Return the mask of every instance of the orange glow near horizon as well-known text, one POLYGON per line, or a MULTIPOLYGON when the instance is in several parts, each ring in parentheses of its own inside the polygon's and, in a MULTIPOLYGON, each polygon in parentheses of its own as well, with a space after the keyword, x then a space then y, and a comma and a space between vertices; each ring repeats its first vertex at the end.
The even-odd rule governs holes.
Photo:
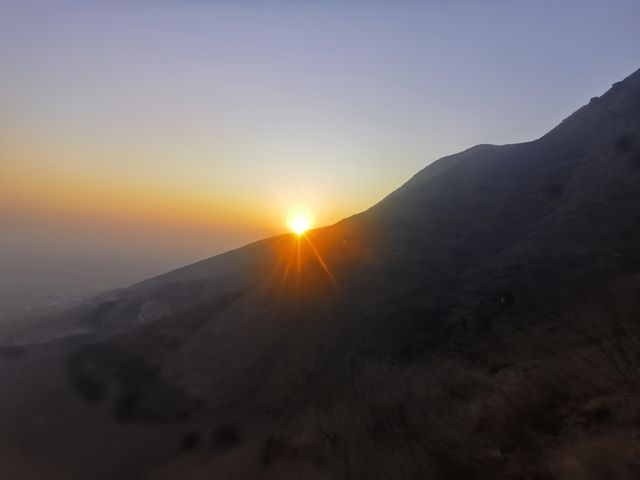
MULTIPOLYGON (((165 150, 158 152, 157 143, 141 140, 133 146, 125 142, 93 143, 87 138, 50 137, 53 133, 24 131, 17 128, 12 135, 0 135, 3 150, 0 154, 0 217, 6 222, 10 221, 12 229, 26 232, 34 238, 67 237, 69 246, 82 236, 84 245, 117 245, 117 253, 138 255, 142 245, 153 245, 171 255, 180 250, 188 259, 220 253, 254 241, 287 232, 295 232, 298 237, 306 230, 322 225, 328 225, 364 209, 377 199, 375 187, 363 191, 348 189, 346 195, 336 195, 334 178, 302 171, 286 171, 257 164, 255 173, 247 176, 246 169, 236 168, 233 151, 219 153, 221 159, 211 162, 202 160, 201 146, 191 146, 183 151, 170 141, 165 150), (186 163, 174 161, 182 157, 194 159, 186 163)), ((213 146, 204 152, 211 156, 218 153, 213 146)))
MULTIPOLYGON (((264 174, 258 179, 239 176, 233 168, 225 168, 221 177, 213 175, 213 170, 186 169, 166 159, 159 160, 155 168, 141 168, 150 154, 143 148, 137 150, 139 166, 129 151, 93 149, 86 145, 62 145, 17 139, 6 142, 6 148, 0 155, 0 218, 12 231, 13 236, 35 241, 22 240, 25 253, 37 243, 63 245, 69 249, 93 248, 117 256, 151 256, 162 259, 164 255, 187 262, 221 253, 257 240, 289 232, 312 257, 310 264, 318 263, 305 238, 310 228, 331 224, 363 208, 367 198, 359 195, 357 201, 327 194, 328 187, 318 178, 307 173, 274 175, 278 182, 272 181, 264 174)), ((294 260, 291 265, 291 273, 298 269, 294 260)), ((309 265, 303 257, 303 270, 309 265)), ((319 253, 324 255, 324 248, 318 248, 319 253)))
POLYGON ((289 227, 293 233, 299 236, 303 234, 310 229, 311 225, 311 220, 310 216, 304 213, 298 213, 289 220, 289 227))
MULTIPOLYGON (((11 159, 0 153, 0 212, 26 220, 31 217, 56 221, 61 218, 74 219, 79 228, 93 229, 97 225, 111 224, 114 233, 130 224, 158 227, 174 231, 194 232, 194 241, 199 242, 197 231, 208 230, 230 233, 244 233, 248 241, 279 234, 284 231, 293 231, 299 234, 318 224, 330 224, 364 208, 348 201, 337 203, 321 194, 321 185, 314 190, 308 185, 298 188, 280 188, 269 184, 258 197, 253 188, 238 192, 213 183, 158 179, 152 171, 146 177, 137 173, 128 175, 121 168, 109 170, 110 163, 104 162, 101 168, 69 165, 49 159, 38 163, 36 153, 19 155, 17 151, 11 159), (314 203, 314 212, 303 206, 296 206, 296 197, 303 197, 305 203, 314 203), (283 223, 282 210, 289 211, 283 223)), ((240 190, 245 187, 240 181, 240 190)))

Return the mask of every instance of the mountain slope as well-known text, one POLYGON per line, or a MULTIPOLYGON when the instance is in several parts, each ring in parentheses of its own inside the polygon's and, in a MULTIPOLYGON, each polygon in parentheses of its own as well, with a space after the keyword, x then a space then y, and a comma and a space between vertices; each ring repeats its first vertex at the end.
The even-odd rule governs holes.
POLYGON ((215 474, 224 478, 537 478, 635 478, 640 472, 636 457, 640 447, 633 430, 638 408, 640 273, 640 75, 639 70, 536 141, 512 145, 481 145, 436 161, 369 210, 299 238, 288 235, 267 239, 107 295, 67 315, 67 319, 93 333, 36 346, 6 348, 2 388, 13 393, 0 401, 0 428, 10 440, 3 448, 3 458, 25 458, 24 462, 64 478, 114 478, 173 478, 215 474))

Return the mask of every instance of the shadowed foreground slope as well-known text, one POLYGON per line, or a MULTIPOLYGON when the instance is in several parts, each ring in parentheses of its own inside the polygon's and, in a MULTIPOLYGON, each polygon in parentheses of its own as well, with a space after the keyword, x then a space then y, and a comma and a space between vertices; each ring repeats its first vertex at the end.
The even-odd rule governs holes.
POLYGON ((288 235, 267 239, 101 297, 57 320, 86 333, 38 345, 0 348, 0 418, 2 463, 15 478, 20 478, 100 478, 383 478, 637 478, 640 474, 640 441, 637 436, 640 414, 640 70, 579 110, 542 138, 528 143, 501 146, 481 145, 434 162, 370 210, 298 238, 288 235))

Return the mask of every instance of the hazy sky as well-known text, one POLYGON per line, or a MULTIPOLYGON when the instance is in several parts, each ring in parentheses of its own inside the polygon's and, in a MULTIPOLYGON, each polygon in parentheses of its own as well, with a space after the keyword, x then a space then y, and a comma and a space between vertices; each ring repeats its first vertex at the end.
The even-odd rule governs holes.
POLYGON ((429 162, 478 143, 510 143, 536 138, 611 84, 640 67, 640 1, 618 1, 342 1, 88 0, 0 1, 0 293, 19 288, 106 288, 129 282, 284 230, 287 211, 301 204, 314 213, 316 225, 331 223, 371 206, 429 162))

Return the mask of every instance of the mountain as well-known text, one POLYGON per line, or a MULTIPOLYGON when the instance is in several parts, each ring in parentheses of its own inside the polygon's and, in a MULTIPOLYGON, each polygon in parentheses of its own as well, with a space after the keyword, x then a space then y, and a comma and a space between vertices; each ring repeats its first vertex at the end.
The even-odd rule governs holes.
POLYGON ((303 236, 287 235, 266 239, 100 297, 51 321, 73 335, 33 344, 0 347, 0 458, 6 472, 16 478, 339 478, 351 479, 426 478, 637 478, 640 474, 640 443, 637 433, 640 411, 640 69, 535 141, 510 145, 480 145, 436 161, 369 210, 303 236))

